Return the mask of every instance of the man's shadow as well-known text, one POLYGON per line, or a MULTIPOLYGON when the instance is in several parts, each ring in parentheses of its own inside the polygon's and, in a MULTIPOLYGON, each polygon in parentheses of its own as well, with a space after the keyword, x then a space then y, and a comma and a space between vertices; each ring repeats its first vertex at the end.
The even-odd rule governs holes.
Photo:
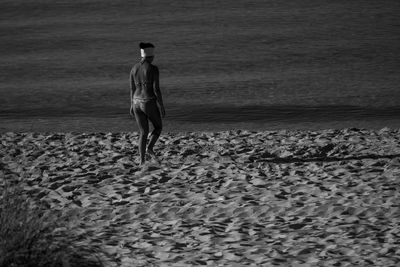
POLYGON ((281 163, 295 163, 302 162, 300 163, 311 162, 330 162, 341 161, 354 160, 373 159, 377 160, 378 159, 389 159, 400 158, 400 154, 382 155, 370 154, 366 154, 368 155, 354 156, 335 157, 331 156, 321 156, 304 158, 292 156, 286 157, 276 157, 278 156, 259 158, 254 161, 258 162, 262 162, 281 163))

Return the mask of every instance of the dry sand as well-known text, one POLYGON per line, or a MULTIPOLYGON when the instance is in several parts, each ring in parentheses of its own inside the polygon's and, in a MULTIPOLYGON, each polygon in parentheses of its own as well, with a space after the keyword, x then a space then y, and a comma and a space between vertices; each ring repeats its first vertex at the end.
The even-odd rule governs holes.
POLYGON ((400 174, 400 130, 383 129, 379 131, 352 129, 316 131, 273 131, 265 132, 237 131, 163 134, 156 147, 160 162, 151 161, 141 170, 137 165, 137 133, 46 134, 32 133, 1 133, 0 154, 0 180, 22 179, 27 194, 54 211, 58 210, 78 219, 74 229, 81 242, 99 246, 107 253, 110 266, 184 266, 191 265, 232 266, 393 266, 400 263, 400 189, 398 181, 400 174))

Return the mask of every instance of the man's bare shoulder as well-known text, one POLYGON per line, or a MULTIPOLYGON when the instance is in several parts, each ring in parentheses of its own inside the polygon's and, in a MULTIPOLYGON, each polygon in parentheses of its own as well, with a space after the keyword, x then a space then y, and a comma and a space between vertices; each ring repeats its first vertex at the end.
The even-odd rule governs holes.
POLYGON ((139 68, 140 64, 141 63, 137 63, 132 67, 131 72, 135 72, 135 70, 137 70, 139 68))

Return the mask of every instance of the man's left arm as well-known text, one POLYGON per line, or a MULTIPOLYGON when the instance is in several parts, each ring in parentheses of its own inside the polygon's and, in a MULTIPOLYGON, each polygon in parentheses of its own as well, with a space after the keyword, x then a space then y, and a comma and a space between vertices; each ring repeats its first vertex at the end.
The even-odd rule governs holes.
POLYGON ((159 71, 157 67, 155 67, 154 76, 154 92, 156 96, 158 104, 159 104, 161 111, 162 118, 163 117, 165 117, 165 110, 162 96, 159 83, 159 71))
POLYGON ((136 88, 136 87, 133 75, 133 68, 130 74, 130 103, 131 101, 130 109, 130 113, 133 117, 134 114, 133 113, 133 99, 136 88))

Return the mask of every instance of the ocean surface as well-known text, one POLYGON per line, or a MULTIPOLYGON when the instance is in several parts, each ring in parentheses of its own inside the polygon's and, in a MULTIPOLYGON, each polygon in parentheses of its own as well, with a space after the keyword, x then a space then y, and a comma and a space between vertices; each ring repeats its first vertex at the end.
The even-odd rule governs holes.
POLYGON ((0 131, 135 131, 135 122, 129 115, 129 71, 139 59, 138 43, 142 41, 155 43, 156 49, 155 65, 160 69, 160 80, 167 113, 164 123, 166 131, 183 130, 204 130, 245 128, 256 129, 275 129, 298 128, 303 129, 357 127, 363 128, 400 127, 400 2, 396 0, 379 1, 361 0, 347 1, 301 0, 285 1, 265 0, 251 1, 237 0, 162 1, 50 0, 2 0, 0 4, 0 131))

